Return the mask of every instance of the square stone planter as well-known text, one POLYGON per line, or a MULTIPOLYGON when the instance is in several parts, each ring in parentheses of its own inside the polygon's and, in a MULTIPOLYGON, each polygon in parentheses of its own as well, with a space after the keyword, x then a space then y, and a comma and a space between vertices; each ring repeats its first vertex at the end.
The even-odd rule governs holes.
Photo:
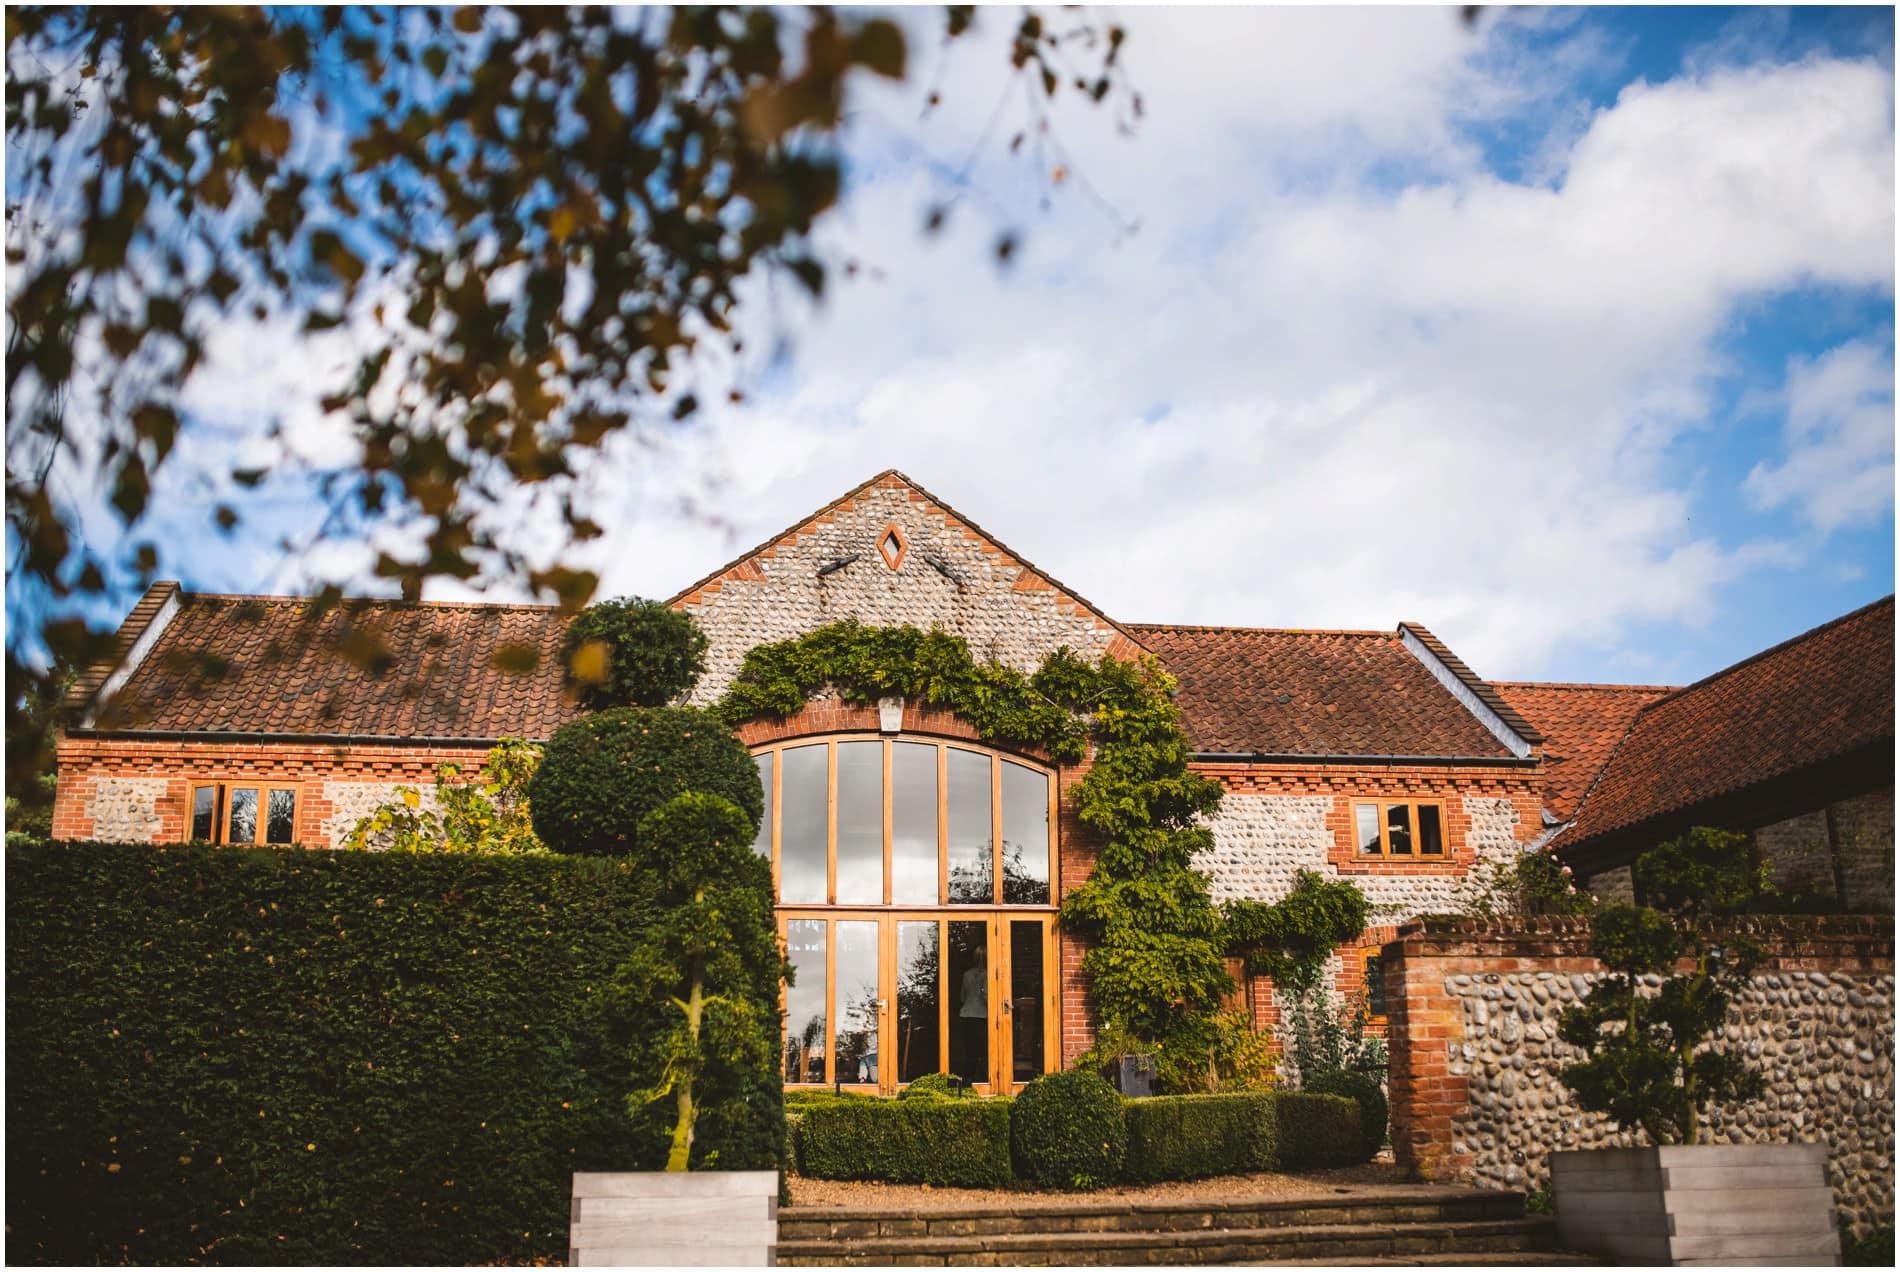
POLYGON ((576 1172, 573 1183, 568 1266, 773 1266, 777 1243, 778 1174, 774 1171, 710 1172, 576 1172))
POLYGON ((1832 1194, 1826 1177, 1827 1149, 1822 1144, 1768 1144, 1760 1145, 1700 1145, 1552 1152, 1550 1167, 1560 1245, 1566 1249, 1603 1256, 1623 1262, 1657 1265, 1739 1264, 1839 1265, 1840 1251, 1832 1194))

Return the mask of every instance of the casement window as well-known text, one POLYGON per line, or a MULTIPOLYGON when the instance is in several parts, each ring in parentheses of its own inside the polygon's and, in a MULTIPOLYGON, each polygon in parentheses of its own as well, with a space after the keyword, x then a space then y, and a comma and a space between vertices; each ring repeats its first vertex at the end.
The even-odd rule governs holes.
POLYGON ((1402 860, 1445 857, 1444 810, 1437 802, 1399 801, 1356 801, 1353 805, 1357 855, 1363 858, 1388 858, 1402 860))
POLYGON ((205 783, 192 786, 190 812, 190 837, 192 841, 243 844, 292 844, 295 840, 296 787, 255 783, 205 783))
POLYGON ((1381 960, 1382 947, 1374 945, 1362 948, 1360 952, 1362 964, 1366 1006, 1369 1023, 1385 1024, 1387 1020, 1387 1007, 1381 960))

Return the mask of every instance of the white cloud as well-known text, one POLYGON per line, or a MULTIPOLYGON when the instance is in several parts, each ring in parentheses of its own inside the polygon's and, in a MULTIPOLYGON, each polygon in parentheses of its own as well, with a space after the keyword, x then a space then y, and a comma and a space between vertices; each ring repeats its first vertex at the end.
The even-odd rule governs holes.
MULTIPOLYGON (((974 191, 935 240, 919 235, 923 210, 949 191, 897 137, 956 167, 988 119, 1003 85, 994 45, 954 46, 946 106, 915 123, 935 57, 915 38, 917 77, 901 90, 872 86, 854 102, 853 189, 823 236, 869 269, 809 315, 798 304, 748 310, 754 350, 793 337, 793 362, 755 368, 747 406, 709 405, 692 428, 624 441, 589 474, 606 540, 579 554, 603 572, 607 591, 666 596, 882 468, 898 466, 1112 614, 1132 620, 1353 627, 1424 621, 1488 676, 1536 676, 1563 641, 1613 650, 1632 629, 1679 630, 1710 622, 1724 586, 1752 571, 1795 564, 1819 542, 1717 534, 1696 523, 1698 497, 1731 502, 1736 492, 1696 488, 1672 448, 1686 433, 1723 430, 1724 336, 1740 311, 1799 287, 1893 287, 1893 79, 1872 61, 1709 59, 1674 81, 1630 84, 1608 108, 1584 110, 1567 86, 1621 55, 1594 25, 1554 13, 1500 14, 1470 33, 1443 10, 1129 12, 1129 65, 1150 106, 1139 136, 1128 141, 1084 109, 1057 116, 1064 158, 1141 232, 1124 238, 1072 182, 1054 190, 1048 215, 1029 213, 1045 183, 996 135, 969 174, 974 191), (1548 122, 1518 180, 1488 170, 1469 124, 1548 122), (1011 272, 989 266, 992 236, 1022 212, 1029 236, 1011 272)), ((1882 513, 1867 467, 1891 469, 1891 334, 1789 368, 1787 453, 1759 464, 1745 492, 1763 508, 1797 505, 1820 530, 1882 513), (1873 438, 1880 367, 1888 378, 1884 453, 1873 438)))
POLYGON ((1813 359, 1792 359, 1782 393, 1786 457, 1778 463, 1759 462, 1748 475, 1744 486, 1756 506, 1770 509, 1793 503, 1807 522, 1823 531, 1872 521, 1892 510, 1894 485, 1894 362, 1891 348, 1854 340, 1813 359))
POLYGON ((1111 613, 1134 620, 1388 627, 1403 617, 1430 624, 1487 675, 1536 675, 1561 641, 1610 649, 1635 625, 1705 625, 1723 586, 1751 570, 1787 567, 1799 549, 1767 534, 1729 542, 1697 526, 1691 475, 1677 471, 1670 446, 1687 431, 1724 427, 1713 389, 1729 370, 1720 340, 1739 309, 1796 286, 1892 287, 1892 80, 1880 67, 1845 60, 1722 69, 1663 84, 1635 84, 1573 136, 1547 184, 1509 182, 1468 163, 1458 125, 1475 102, 1524 100, 1519 63, 1453 27, 1441 42, 1351 56, 1370 16, 1299 15, 1311 43, 1284 38, 1287 14, 1226 14, 1132 33, 1158 122, 1135 142, 1089 143, 1085 170, 1145 229, 1115 246, 1106 223, 1074 199, 1034 224, 1019 267, 1002 276, 985 267, 989 227, 967 214, 936 244, 915 233, 933 188, 913 172, 874 164, 832 230, 884 276, 844 288, 800 331, 790 383, 680 439, 670 473, 725 473, 731 533, 630 513, 607 561, 608 587, 666 594, 884 466, 899 466, 1111 613), (1370 174, 1408 148, 1431 152, 1433 162, 1399 186, 1370 174), (1324 138, 1353 145, 1319 182, 1301 179, 1324 138), (1260 72, 1262 49, 1286 76, 1260 72))

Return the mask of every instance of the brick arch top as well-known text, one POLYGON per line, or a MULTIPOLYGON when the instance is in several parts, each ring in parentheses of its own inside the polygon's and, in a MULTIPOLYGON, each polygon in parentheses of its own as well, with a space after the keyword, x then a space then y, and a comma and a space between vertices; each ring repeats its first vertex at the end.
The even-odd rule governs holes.
MULTIPOLYGON (((856 705, 829 698, 810 701, 802 711, 781 719, 761 718, 743 723, 737 729, 738 736, 749 749, 773 743, 848 733, 880 733, 880 714, 876 705, 856 705)), ((950 711, 929 708, 915 702, 905 702, 900 733, 889 735, 897 740, 929 738, 963 741, 1006 756, 1014 755, 1052 770, 1060 766, 1040 748, 1013 746, 983 739, 974 727, 950 711)))
POLYGON ((795 637, 828 623, 852 619, 872 625, 938 626, 967 640, 974 656, 1030 671, 1058 647, 1066 646, 1088 657, 1134 657, 1144 648, 1126 630, 898 472, 884 471, 810 517, 679 594, 670 603, 694 615, 709 639, 707 666, 692 701, 710 702, 725 692, 749 648, 795 637), (895 560, 879 551, 879 543, 895 527, 905 548, 895 560))

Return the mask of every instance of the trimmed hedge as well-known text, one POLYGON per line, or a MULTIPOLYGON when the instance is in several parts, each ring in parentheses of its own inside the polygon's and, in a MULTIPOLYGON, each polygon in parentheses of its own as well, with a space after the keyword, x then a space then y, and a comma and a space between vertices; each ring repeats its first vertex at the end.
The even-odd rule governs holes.
POLYGON ((1073 1070, 1039 1076, 1026 1085, 1016 1100, 1012 1120, 1012 1140, 1016 1169, 1026 1180, 1045 1187, 1088 1188, 1112 1181, 1121 1176, 1127 1148, 1127 1132, 1122 1098, 1100 1075, 1090 1070, 1073 1070))
POLYGON ((953 1187, 1008 1187, 1012 1182, 1010 1100, 927 1098, 892 1100, 858 1098, 794 1105, 798 1121, 796 1154, 800 1172, 813 1178, 851 1180, 863 1179, 953 1187))
POLYGON ((600 712, 566 724, 552 734, 528 791, 535 835, 556 852, 617 857, 633 851, 638 826, 645 817, 680 794, 694 792, 720 796, 738 806, 756 829, 763 811, 763 792, 754 760, 741 741, 719 719, 703 709, 681 708, 624 708, 600 712))
POLYGON ((1360 1106, 1348 1097, 1302 1092, 1274 1092, 1281 1169, 1290 1171, 1351 1165, 1366 1159, 1359 1156, 1362 1138, 1360 1106))
POLYGON ((1193 1179, 1216 1175, 1277 1170, 1281 1161, 1278 1147, 1280 1091, 1152 1097, 1128 1100, 1124 1103, 1129 1145, 1123 1178, 1136 1182, 1193 1179))
MULTIPOLYGON (((642 1129, 626 1111, 630 1061, 607 1046, 594 1000, 648 925, 648 883, 625 863, 542 856, 386 855, 227 848, 60 844, 6 850, 8 1262, 101 1263, 462 1264, 564 1256, 572 1170, 658 1169, 668 1147, 658 1118, 642 1129)), ((771 1169, 781 1146, 776 1098, 756 1114, 774 1124, 763 1159, 721 1163, 771 1169)))
POLYGON ((1367 1161, 1376 1155, 1387 1139, 1388 1103, 1383 1085, 1369 1074, 1343 1070, 1316 1073, 1303 1079, 1302 1087, 1306 1092, 1342 1096, 1353 1099, 1359 1106, 1361 1126, 1357 1161, 1367 1161))

